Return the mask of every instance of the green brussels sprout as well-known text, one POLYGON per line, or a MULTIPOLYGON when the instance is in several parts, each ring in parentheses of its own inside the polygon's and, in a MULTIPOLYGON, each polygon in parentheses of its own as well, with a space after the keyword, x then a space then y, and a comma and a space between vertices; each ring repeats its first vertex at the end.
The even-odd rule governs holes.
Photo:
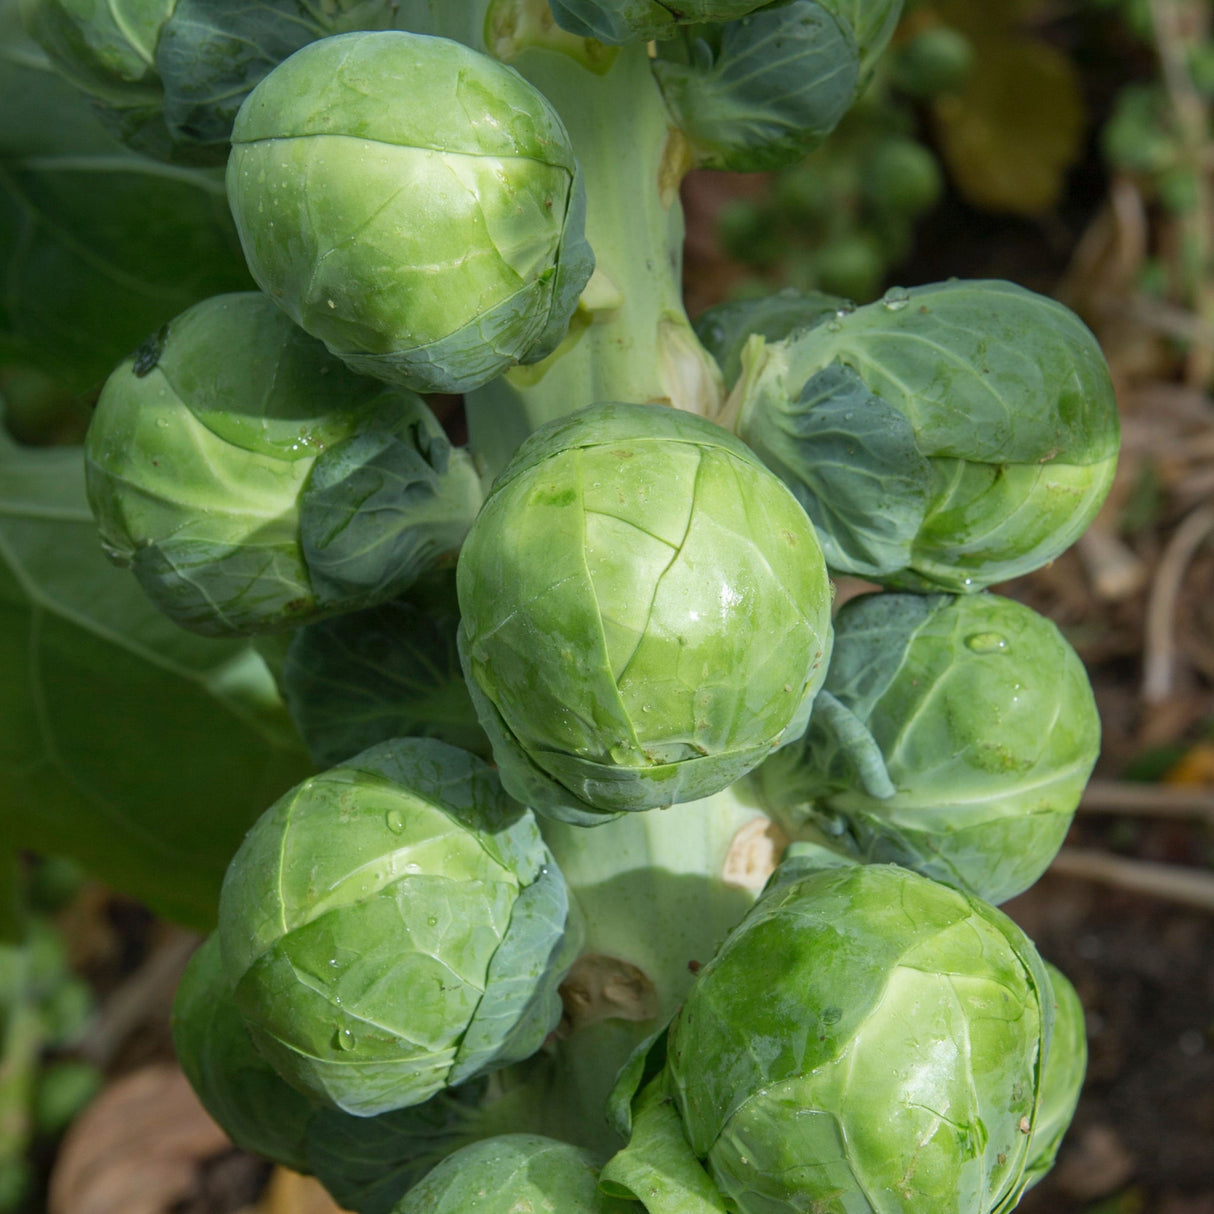
POLYGON ((235 1145, 304 1174, 311 1171, 306 1152, 307 1129, 322 1105, 286 1082, 254 1046, 232 997, 231 987, 224 972, 218 934, 213 932, 192 956, 180 980, 174 1000, 171 1023, 174 1048, 180 1065, 202 1105, 235 1145))
POLYGON ((765 0, 684 0, 676 5, 657 0, 551 0, 551 8, 557 24, 566 31, 611 45, 673 37, 680 25, 733 20, 763 7, 765 0))
POLYGON ((506 1134, 465 1146, 439 1164, 394 1207, 394 1214, 465 1214, 471 1210, 486 1214, 512 1214, 524 1210, 531 1214, 622 1214, 643 1209, 638 1204, 609 1197, 598 1191, 596 1161, 585 1150, 536 1134, 506 1134))
POLYGON ((880 289, 889 265, 888 256, 874 232, 860 230, 844 232, 813 251, 809 261, 810 280, 816 283, 822 291, 857 300, 871 299, 880 289))
POLYGON ((865 201, 874 213, 913 218, 932 207, 938 200, 943 190, 943 177, 939 163, 931 150, 915 140, 899 136, 891 136, 882 139, 865 159, 861 169, 861 187, 865 201))
POLYGON ((461 661, 507 790, 541 812, 579 824, 601 821, 603 815, 705 798, 731 783, 802 730, 824 673, 830 642, 830 588, 813 528, 786 489, 731 434, 700 418, 663 406, 603 404, 550 423, 528 439, 495 483, 461 551, 457 569, 461 661))
POLYGON ((825 683, 804 738, 767 760, 757 775, 766 801, 774 812, 811 808, 846 823, 860 855, 869 860, 898 862, 997 904, 1025 890, 1043 874, 1062 844, 1100 749, 1100 719, 1083 663, 1053 623, 1021 603, 994 595, 940 596, 888 593, 860 596, 843 605, 835 619, 835 643, 825 683), (849 745, 829 714, 833 698, 874 746, 891 785, 880 793, 864 778, 864 753, 849 745))
POLYGON ((420 391, 462 392, 483 384, 515 363, 541 360, 561 341, 594 262, 583 235, 584 187, 565 129, 548 100, 514 70, 451 40, 396 31, 347 33, 310 43, 281 63, 249 94, 235 121, 227 178, 229 199, 252 275, 294 320, 357 370, 420 391))
POLYGON ((1009 283, 955 281, 908 290, 891 289, 883 299, 751 352, 735 394, 738 434, 788 483, 814 522, 831 568, 909 590, 970 592, 1030 571, 1053 559, 1074 541, 1091 521, 1110 488, 1119 446, 1119 420, 1110 374, 1096 339, 1072 312, 1055 302, 1009 283))
POLYGON ((130 565, 149 597, 180 625, 208 635, 241 634, 296 626, 312 618, 385 600, 404 590, 439 559, 457 549, 480 503, 479 479, 467 454, 451 448, 433 415, 416 395, 352 373, 258 292, 213 297, 185 311, 118 368, 105 385, 86 439, 87 492, 107 552, 116 563, 130 565))
POLYGON ((921 31, 898 48, 891 65, 891 78, 896 87, 916 98, 926 99, 961 91, 973 67, 975 47, 963 33, 948 26, 936 26, 921 31))
POLYGON ((339 1109, 363 1117, 419 1104, 443 1089, 535 1053, 561 1015, 556 989, 579 944, 564 881, 539 835, 533 815, 504 795, 491 768, 465 752, 429 739, 401 739, 376 746, 291 790, 260 817, 234 857, 220 894, 219 929, 224 968, 254 1045, 292 1086, 339 1109))
POLYGON ((731 388, 741 374, 743 349, 753 335, 758 334, 770 342, 783 340, 798 331, 850 310, 851 304, 845 297, 815 292, 799 292, 791 287, 774 294, 754 299, 727 301, 709 308, 696 319, 694 327, 697 336, 717 361, 727 386, 731 388))
POLYGON ((665 1074, 691 1150, 704 1162, 732 1210, 752 1214, 803 1210, 988 1214, 1012 1209, 1022 1189, 1053 1016, 1049 977, 1031 942, 1006 916, 970 896, 895 866, 859 866, 821 871, 770 887, 700 975, 669 1030, 665 1074))
POLYGON ((687 137, 699 166, 738 171, 766 171, 792 165, 819 144, 834 128, 855 99, 859 80, 860 56, 850 25, 814 0, 791 0, 723 25, 694 27, 680 38, 661 45, 652 67, 674 120, 687 137))
POLYGON ((1040 1109, 1031 1139, 1025 1175, 1027 1188, 1037 1184, 1053 1166, 1061 1143, 1071 1123, 1081 1094, 1087 1064, 1087 1045, 1084 1008, 1073 985, 1057 967, 1047 962, 1046 968, 1051 980, 1055 1012, 1053 1033, 1042 1076, 1040 1109))

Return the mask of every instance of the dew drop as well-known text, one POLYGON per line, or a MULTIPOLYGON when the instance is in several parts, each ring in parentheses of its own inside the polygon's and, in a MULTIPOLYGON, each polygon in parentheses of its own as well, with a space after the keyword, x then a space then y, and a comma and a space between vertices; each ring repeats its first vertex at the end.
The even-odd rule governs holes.
POLYGON ((356 1040, 353 1031, 348 1028, 341 1028, 336 1031, 334 1035, 333 1042, 334 1046, 343 1051, 352 1051, 356 1046, 356 1040))
POLYGON ((385 821, 388 829, 395 834, 399 834, 403 832, 405 825, 403 816, 399 810, 393 809, 388 811, 385 817, 385 821))
POLYGON ((910 295, 907 289, 899 287, 891 287, 884 295, 881 302, 885 309, 891 311, 900 311, 910 303, 910 295))
POLYGON ((1008 646, 1007 638, 1001 634, 993 632, 983 632, 970 635, 966 639, 965 644, 971 651, 984 654, 1005 651, 1008 646))

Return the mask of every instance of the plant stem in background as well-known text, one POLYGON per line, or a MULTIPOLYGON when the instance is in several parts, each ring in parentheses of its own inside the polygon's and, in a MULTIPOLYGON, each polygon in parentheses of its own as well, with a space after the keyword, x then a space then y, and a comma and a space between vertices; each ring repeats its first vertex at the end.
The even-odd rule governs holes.
MULTIPOLYGON (((1187 49, 1192 39, 1187 30, 1186 11, 1194 7, 1184 0, 1150 0, 1150 11, 1165 86, 1175 114, 1183 170, 1191 177, 1193 196, 1191 203, 1178 217, 1181 245, 1182 285, 1185 299, 1203 324, 1214 323, 1214 202, 1207 162, 1210 116, 1208 105, 1194 86, 1187 64, 1187 49)), ((1206 386, 1214 375, 1214 348, 1196 341, 1188 354, 1187 378, 1190 383, 1206 386)))

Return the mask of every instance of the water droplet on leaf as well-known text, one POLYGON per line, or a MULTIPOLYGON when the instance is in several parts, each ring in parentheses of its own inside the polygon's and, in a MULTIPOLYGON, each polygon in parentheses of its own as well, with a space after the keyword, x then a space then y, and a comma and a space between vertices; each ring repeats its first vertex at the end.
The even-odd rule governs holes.
POLYGON ((971 651, 984 654, 989 653, 994 653, 1006 650, 1008 646, 1007 638, 1001 634, 990 632, 971 634, 966 640, 966 645, 971 651))
POLYGON ((398 834, 402 833, 405 825, 403 816, 399 810, 394 809, 388 811, 385 817, 385 821, 388 828, 391 832, 398 834))
POLYGON ((910 303, 910 296, 907 289, 899 287, 891 287, 882 298, 882 304, 888 311, 900 311, 910 303))
POLYGON ((336 1031, 334 1035, 333 1042, 334 1046, 339 1049, 347 1052, 353 1050, 356 1046, 356 1040, 352 1030, 348 1028, 341 1028, 336 1031))

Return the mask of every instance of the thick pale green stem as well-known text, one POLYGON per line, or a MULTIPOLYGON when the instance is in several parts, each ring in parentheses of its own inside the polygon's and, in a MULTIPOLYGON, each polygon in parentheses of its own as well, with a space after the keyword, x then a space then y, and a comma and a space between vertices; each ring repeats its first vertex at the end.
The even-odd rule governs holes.
POLYGON ((586 828, 545 820, 541 828, 586 917, 587 937, 584 952, 562 988, 571 1023, 556 1050, 568 1092, 561 1093, 567 1105, 578 1109, 579 1132, 591 1147, 601 1149, 612 1141, 603 1108, 618 1072, 635 1047, 668 1021, 685 997, 700 966, 706 964, 755 899, 782 854, 787 839, 737 786, 703 800, 643 813, 626 814, 602 826, 586 828))
POLYGON ((467 397, 470 444, 487 476, 497 472, 522 439, 541 424, 599 401, 662 402, 706 416, 715 415, 724 391, 719 371, 692 331, 683 305, 681 280, 684 227, 678 187, 688 165, 685 140, 672 125, 642 45, 607 49, 557 31, 545 4, 532 0, 496 0, 458 21, 435 17, 435 32, 468 40, 480 12, 479 47, 503 59, 541 90, 562 116, 584 175, 587 199, 587 236, 596 256, 596 268, 562 346, 542 363, 516 368, 467 397))

